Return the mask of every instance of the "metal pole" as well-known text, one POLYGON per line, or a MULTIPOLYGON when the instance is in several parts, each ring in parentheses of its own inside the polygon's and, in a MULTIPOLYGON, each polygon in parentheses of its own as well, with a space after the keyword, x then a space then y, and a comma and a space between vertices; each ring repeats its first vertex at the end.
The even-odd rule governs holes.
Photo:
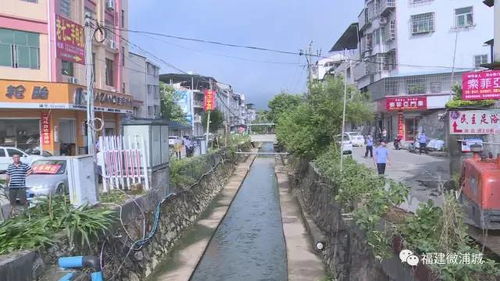
POLYGON ((91 23, 90 18, 86 17, 85 22, 85 34, 86 38, 85 49, 86 80, 87 90, 87 137, 88 153, 93 156, 95 162, 95 147, 93 121, 94 123, 94 102, 93 83, 92 50, 92 43, 93 35, 94 31, 91 23))
POLYGON ((342 131, 340 143, 341 143, 340 154, 340 169, 342 172, 343 168, 343 142, 345 130, 345 126, 346 108, 347 86, 347 69, 346 67, 344 74, 344 90, 343 105, 342 124, 342 131))

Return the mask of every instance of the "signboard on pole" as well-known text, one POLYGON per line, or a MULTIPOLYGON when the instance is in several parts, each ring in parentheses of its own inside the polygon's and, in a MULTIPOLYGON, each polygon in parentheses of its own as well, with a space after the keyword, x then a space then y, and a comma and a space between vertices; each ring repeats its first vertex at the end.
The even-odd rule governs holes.
POLYGON ((463 74, 462 79, 462 100, 475 100, 496 99, 500 99, 500 70, 489 70, 491 71, 471 72, 463 74))
POLYGON ((49 116, 48 112, 42 112, 41 115, 41 133, 42 131, 41 137, 41 141, 42 145, 50 145, 51 143, 51 137, 50 118, 50 114, 49 116))
POLYGON ((396 96, 392 97, 385 97, 385 109, 388 111, 414 110, 427 110, 427 96, 414 96, 416 97, 403 96, 401 97, 396 96))
POLYGON ((81 64, 85 64, 85 51, 84 28, 80 25, 63 17, 56 15, 56 41, 57 57, 62 59, 68 61, 81 64))
POLYGON ((500 110, 472 110, 468 111, 451 111, 449 114, 449 120, 450 134, 470 134, 474 135, 485 134, 500 134, 500 110))
POLYGON ((216 92, 213 90, 205 90, 204 93, 204 110, 207 111, 211 111, 215 109, 216 107, 215 100, 216 92))
POLYGON ((192 125, 193 119, 193 113, 192 102, 193 92, 189 90, 177 90, 176 89, 175 94, 177 98, 177 103, 181 109, 185 117, 187 122, 192 125))

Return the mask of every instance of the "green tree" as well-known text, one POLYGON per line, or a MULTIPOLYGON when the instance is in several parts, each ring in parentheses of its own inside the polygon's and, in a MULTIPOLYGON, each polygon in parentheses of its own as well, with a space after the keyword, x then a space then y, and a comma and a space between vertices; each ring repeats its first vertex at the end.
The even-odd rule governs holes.
MULTIPOLYGON (((332 77, 323 81, 313 82, 310 87, 310 93, 306 96, 301 104, 291 110, 283 111, 278 120, 276 129, 277 137, 280 143, 284 144, 290 151, 306 157, 313 158, 327 150, 330 144, 335 142, 336 136, 341 134, 344 91, 344 86, 343 79, 338 77, 332 77)), ((359 92, 355 87, 349 86, 347 90, 346 121, 359 124, 373 119, 373 113, 367 95, 359 92)))
POLYGON ((273 97, 273 98, 268 104, 269 110, 270 108, 269 115, 269 120, 276 123, 278 120, 280 115, 284 112, 291 110, 300 104, 303 100, 303 96, 299 95, 295 95, 283 92, 273 97))
POLYGON ((169 120, 176 121, 184 123, 187 123, 184 113, 181 108, 177 103, 180 98, 179 94, 175 90, 175 89, 166 83, 160 82, 160 90, 161 108, 162 118, 169 120))
MULTIPOLYGON (((210 124, 209 131, 213 133, 217 132, 218 129, 224 128, 224 116, 222 112, 216 109, 210 112, 210 124)), ((208 116, 207 112, 204 112, 202 116, 202 124, 205 131, 206 131, 207 120, 207 116, 208 116)))

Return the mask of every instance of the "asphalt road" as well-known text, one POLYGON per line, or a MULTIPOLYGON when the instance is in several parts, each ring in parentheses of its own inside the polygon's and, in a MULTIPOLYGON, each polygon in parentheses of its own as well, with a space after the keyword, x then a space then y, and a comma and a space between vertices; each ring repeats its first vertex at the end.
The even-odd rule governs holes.
MULTIPOLYGON (((386 176, 394 180, 401 182, 410 187, 410 194, 408 200, 399 207, 409 211, 414 212, 420 202, 427 202, 430 198, 438 206, 442 206, 442 185, 450 179, 449 164, 448 158, 431 156, 423 154, 422 155, 411 153, 406 150, 395 150, 389 147, 389 157, 392 164, 386 168, 386 176)), ((364 158, 365 147, 356 147, 353 152, 353 159, 375 170, 376 168, 372 158, 364 158)))

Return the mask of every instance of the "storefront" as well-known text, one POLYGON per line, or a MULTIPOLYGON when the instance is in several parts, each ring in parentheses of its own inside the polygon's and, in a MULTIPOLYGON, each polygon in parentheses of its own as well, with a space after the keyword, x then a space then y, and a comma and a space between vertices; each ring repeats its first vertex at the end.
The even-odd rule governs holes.
POLYGON ((389 139, 393 139, 399 136, 405 141, 409 142, 414 141, 420 132, 424 131, 429 138, 444 139, 444 122, 439 117, 444 112, 445 104, 449 99, 449 95, 437 95, 433 96, 427 95, 420 95, 416 96, 388 96, 378 101, 378 112, 380 117, 379 126, 378 130, 387 130, 387 135, 389 139))
MULTIPOLYGON (((84 88, 73 84, 6 80, 0 80, 0 146, 14 146, 26 151, 33 152, 43 150, 55 155, 76 155, 86 153, 87 148, 86 129, 86 93, 84 88)), ((119 134, 121 120, 124 115, 132 113, 132 100, 131 96, 104 91, 96 90, 94 104, 97 118, 104 121, 103 128, 97 132, 97 135, 108 134, 119 134)))

